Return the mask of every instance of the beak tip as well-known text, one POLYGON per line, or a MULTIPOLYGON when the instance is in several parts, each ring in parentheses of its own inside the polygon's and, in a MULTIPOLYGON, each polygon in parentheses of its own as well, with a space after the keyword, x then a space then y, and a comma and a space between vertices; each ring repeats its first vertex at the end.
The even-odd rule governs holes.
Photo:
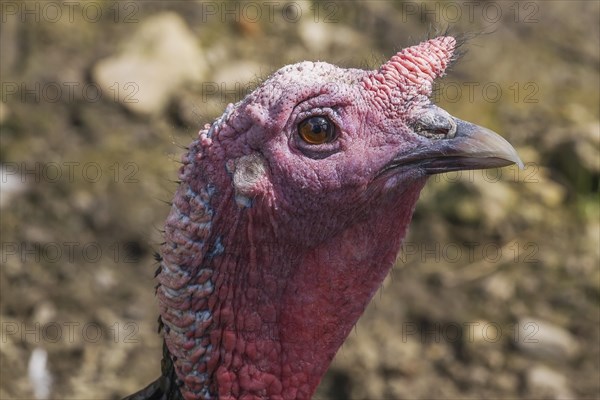
POLYGON ((461 121, 461 126, 465 127, 467 133, 466 137, 472 142, 472 147, 477 153, 478 149, 483 154, 490 156, 504 159, 509 162, 516 165, 519 169, 524 170, 525 166, 514 147, 505 139, 496 133, 486 128, 461 121))
POLYGON ((515 148, 513 147, 504 139, 503 141, 508 145, 508 146, 504 148, 506 152, 510 154, 508 158, 508 160, 513 162, 520 170, 524 170, 525 169, 525 165, 523 161, 522 161, 515 148))
POLYGON ((515 163, 518 167, 520 170, 524 170, 525 168, 525 166, 523 162, 520 158, 518 158, 516 163, 515 163))
POLYGON ((510 154, 506 156, 506 160, 511 162, 517 166, 520 170, 524 170, 525 169, 525 165, 524 163, 519 156, 516 150, 511 145, 509 152, 510 154))

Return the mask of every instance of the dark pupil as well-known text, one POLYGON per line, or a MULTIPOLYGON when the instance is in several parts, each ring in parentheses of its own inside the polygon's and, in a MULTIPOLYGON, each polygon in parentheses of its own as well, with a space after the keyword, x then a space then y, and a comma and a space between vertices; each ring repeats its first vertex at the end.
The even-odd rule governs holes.
POLYGON ((314 117, 309 120, 309 125, 310 123, 312 133, 313 133, 317 134, 322 132, 326 132, 328 128, 328 123, 326 119, 321 117, 314 117))

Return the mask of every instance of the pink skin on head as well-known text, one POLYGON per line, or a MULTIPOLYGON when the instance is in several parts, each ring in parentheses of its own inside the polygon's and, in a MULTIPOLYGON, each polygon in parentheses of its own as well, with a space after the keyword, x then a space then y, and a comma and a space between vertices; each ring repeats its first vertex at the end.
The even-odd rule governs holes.
POLYGON ((451 59, 456 41, 450 37, 440 37, 401 51, 376 72, 339 68, 329 64, 305 62, 281 68, 243 101, 231 107, 192 144, 180 172, 181 185, 177 191, 167 223, 158 293, 167 346, 173 358, 178 377, 185 383, 180 389, 185 398, 256 399, 309 399, 327 367, 391 267, 404 236, 426 175, 417 169, 395 174, 378 174, 397 153, 408 152, 426 140, 408 127, 428 107, 433 79, 442 75, 451 59), (304 143, 297 133, 298 123, 314 115, 328 117, 337 128, 337 140, 317 146, 304 143))

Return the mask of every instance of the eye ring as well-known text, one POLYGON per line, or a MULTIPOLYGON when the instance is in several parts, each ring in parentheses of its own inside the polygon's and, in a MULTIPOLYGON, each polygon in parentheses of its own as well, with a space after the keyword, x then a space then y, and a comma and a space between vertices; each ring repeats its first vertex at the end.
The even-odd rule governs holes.
POLYGON ((312 145, 318 145, 331 142, 335 139, 335 126, 331 120, 326 116, 319 115, 317 116, 310 116, 299 123, 297 128, 299 137, 306 143, 312 145))

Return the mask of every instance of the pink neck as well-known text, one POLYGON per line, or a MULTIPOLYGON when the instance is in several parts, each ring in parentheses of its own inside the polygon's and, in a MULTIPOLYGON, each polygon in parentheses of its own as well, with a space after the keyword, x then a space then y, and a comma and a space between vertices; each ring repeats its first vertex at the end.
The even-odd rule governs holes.
POLYGON ((190 203, 201 204, 203 194, 192 196, 184 186, 181 191, 187 196, 176 196, 173 210, 167 224, 167 242, 163 249, 163 272, 158 276, 161 283, 158 292, 163 320, 167 327, 165 339, 174 360, 178 375, 185 385, 180 388, 185 398, 254 399, 309 399, 336 353, 392 266, 409 222, 420 189, 391 196, 369 210, 368 216, 354 222, 343 231, 328 238, 324 244, 308 248, 288 244, 268 215, 257 215, 261 212, 271 212, 261 207, 240 208, 229 193, 225 193, 226 202, 205 203, 205 211, 213 209, 215 218, 207 224, 202 222, 209 212, 191 214, 190 203), (201 258, 197 258, 198 236, 212 244, 201 258), (236 215, 233 221, 219 221, 221 215, 236 215))
POLYGON ((310 399, 331 361, 392 266, 412 213, 412 206, 407 215, 397 214, 397 221, 389 221, 383 209, 381 218, 359 222, 325 244, 310 251, 276 246, 269 248, 249 234, 247 240, 248 252, 238 259, 251 261, 242 264, 224 261, 216 270, 215 286, 219 297, 214 309, 218 327, 211 334, 213 346, 219 349, 220 358, 215 374, 219 399, 310 399))

